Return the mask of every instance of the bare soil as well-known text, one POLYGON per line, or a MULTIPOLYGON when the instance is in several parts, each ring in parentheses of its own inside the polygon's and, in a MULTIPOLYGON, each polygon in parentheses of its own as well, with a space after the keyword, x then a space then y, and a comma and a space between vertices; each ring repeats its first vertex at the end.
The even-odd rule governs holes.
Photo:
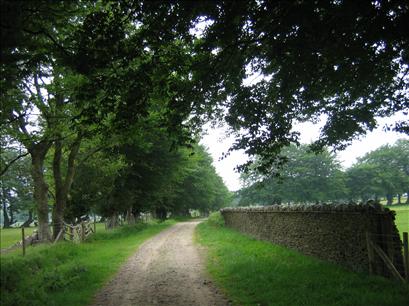
POLYGON ((172 305, 229 305, 229 301, 222 295, 212 283, 204 271, 204 254, 193 242, 194 227, 200 222, 196 221, 179 223, 162 232, 144 243, 137 251, 122 267, 117 275, 97 294, 92 305, 172 305))

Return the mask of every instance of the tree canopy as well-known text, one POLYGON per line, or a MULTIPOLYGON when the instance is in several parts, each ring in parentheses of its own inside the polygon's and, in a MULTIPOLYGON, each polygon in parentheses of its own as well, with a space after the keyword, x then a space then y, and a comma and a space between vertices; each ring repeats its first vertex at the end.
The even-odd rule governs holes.
MULTIPOLYGON (((229 98, 223 103, 226 109, 224 117, 238 137, 232 149, 244 149, 251 155, 263 156, 264 163, 272 162, 282 147, 299 142, 299 134, 292 130, 295 123, 310 120, 314 121, 324 115, 326 122, 320 136, 312 146, 317 149, 327 146, 343 148, 354 138, 377 126, 376 116, 384 117, 403 110, 406 116, 409 108, 408 84, 409 40, 406 24, 409 12, 409 4, 404 1, 220 1, 210 6, 204 15, 207 24, 202 38, 197 47, 198 52, 212 52, 206 74, 219 85, 216 89, 224 91, 229 98), (245 78, 258 76, 258 82, 248 83, 245 78)), ((409 134, 408 120, 389 124, 391 129, 409 134)))
MULTIPOLYGON (((199 127, 203 120, 219 118, 227 122, 237 137, 232 149, 245 149, 249 155, 264 156, 264 163, 271 162, 283 146, 299 142, 299 134, 291 129, 298 122, 323 118, 326 122, 321 135, 312 146, 318 150, 324 146, 343 148, 354 138, 377 126, 376 117, 384 117, 409 108, 408 95, 408 35, 405 29, 409 8, 407 1, 275 1, 253 1, 181 1, 171 2, 97 1, 93 6, 81 2, 59 3, 2 1, 2 42, 2 56, 4 83, 14 88, 15 82, 10 79, 23 74, 38 63, 57 59, 76 73, 76 104, 82 104, 79 118, 96 120, 109 116, 124 124, 143 114, 152 99, 159 96, 166 109, 168 128, 184 140, 182 127, 187 125, 199 127), (246 81, 250 76, 255 82, 246 81)), ((408 125, 406 120, 389 124, 389 128, 408 134, 408 125)))

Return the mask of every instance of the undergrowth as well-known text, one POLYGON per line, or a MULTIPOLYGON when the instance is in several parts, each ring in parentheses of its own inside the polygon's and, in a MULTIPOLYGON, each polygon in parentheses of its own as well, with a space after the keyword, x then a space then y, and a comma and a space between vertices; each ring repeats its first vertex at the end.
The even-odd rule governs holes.
POLYGON ((207 223, 214 226, 218 226, 223 227, 225 226, 225 222, 223 217, 220 212, 215 212, 210 214, 207 220, 207 223))

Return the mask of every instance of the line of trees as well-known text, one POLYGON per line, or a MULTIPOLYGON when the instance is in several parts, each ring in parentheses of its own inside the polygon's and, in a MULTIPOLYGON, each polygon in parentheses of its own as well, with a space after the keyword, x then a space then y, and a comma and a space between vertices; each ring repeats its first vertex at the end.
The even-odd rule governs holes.
MULTIPOLYGON (((377 201, 381 198, 387 198, 387 205, 391 205, 397 195, 399 204, 403 203, 401 199, 404 194, 409 194, 409 140, 401 139, 393 145, 386 145, 368 153, 362 157, 350 168, 343 170, 335 154, 331 154, 327 149, 319 154, 312 153, 308 145, 294 146, 289 146, 282 151, 282 155, 286 162, 284 166, 279 169, 271 169, 274 174, 270 175, 261 174, 255 167, 248 173, 241 176, 246 186, 236 194, 239 199, 238 204, 243 206, 252 205, 266 205, 286 203, 303 203, 360 201, 365 202, 371 199, 377 201)), ((409 205, 409 197, 405 201, 409 205)))
MULTIPOLYGON (((203 146, 197 144, 187 147, 170 150, 171 143, 165 130, 153 127, 148 132, 128 140, 126 144, 102 147, 90 155, 87 146, 95 146, 95 139, 85 141, 78 153, 78 163, 75 168, 76 174, 68 194, 62 217, 67 222, 75 222, 88 215, 97 214, 108 219, 109 225, 116 226, 119 216, 132 223, 143 213, 150 213, 163 220, 170 214, 174 216, 189 216, 192 209, 204 214, 228 205, 231 195, 220 176, 216 172, 209 154, 203 146)), ((35 205, 33 197, 33 185, 30 170, 30 157, 24 156, 14 163, 2 177, 1 184, 1 193, 3 226, 8 227, 16 221, 16 214, 24 212, 29 214, 23 225, 27 226, 35 220, 35 205)), ((55 211, 57 187, 54 177, 53 166, 55 153, 53 149, 45 158, 44 178, 48 188, 47 208, 51 211, 55 211)), ((20 151, 11 147, 4 149, 2 156, 9 160, 18 156, 20 151)), ((61 154, 66 158, 68 153, 61 154)))

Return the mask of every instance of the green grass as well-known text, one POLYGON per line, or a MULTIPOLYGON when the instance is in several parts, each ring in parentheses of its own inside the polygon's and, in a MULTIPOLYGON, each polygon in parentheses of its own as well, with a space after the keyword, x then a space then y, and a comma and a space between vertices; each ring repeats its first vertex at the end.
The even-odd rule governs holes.
MULTIPOLYGON (((4 229, 0 229, 0 248, 6 248, 13 245, 18 242, 21 241, 21 228, 8 228, 4 229)), ((105 231, 105 224, 103 223, 97 223, 96 225, 96 229, 97 233, 99 233, 105 231)), ((31 235, 36 228, 37 227, 28 227, 30 228, 25 228, 25 234, 26 236, 31 235)))
POLYGON ((409 286, 383 278, 351 272, 341 267, 310 257, 302 255, 297 252, 266 242, 256 240, 243 235, 233 230, 206 222, 197 226, 196 237, 197 241, 208 248, 208 256, 207 267, 210 274, 216 283, 236 305, 309 305, 313 306, 326 305, 354 305, 358 306, 393 305, 408 305, 409 297, 409 286))
POLYGON ((175 221, 168 221, 160 223, 140 224, 133 226, 126 226, 110 231, 98 231, 87 243, 75 244, 68 242, 62 242, 53 246, 45 245, 29 248, 25 257, 18 253, 5 254, 1 256, 1 280, 0 285, 1 305, 62 305, 66 306, 73 305, 88 305, 96 291, 117 271, 120 266, 138 247, 144 241, 171 225, 175 221))
MULTIPOLYGON (((6 248, 13 245, 22 239, 22 233, 21 228, 8 228, 4 229, 0 229, 0 248, 6 248)), ((31 235, 35 228, 31 227, 32 228, 25 228, 25 235, 31 235)))
POLYGON ((402 235, 403 232, 409 232, 409 205, 405 204, 401 204, 403 205, 398 205, 386 206, 390 209, 396 212, 395 221, 395 223, 401 235, 402 235))

